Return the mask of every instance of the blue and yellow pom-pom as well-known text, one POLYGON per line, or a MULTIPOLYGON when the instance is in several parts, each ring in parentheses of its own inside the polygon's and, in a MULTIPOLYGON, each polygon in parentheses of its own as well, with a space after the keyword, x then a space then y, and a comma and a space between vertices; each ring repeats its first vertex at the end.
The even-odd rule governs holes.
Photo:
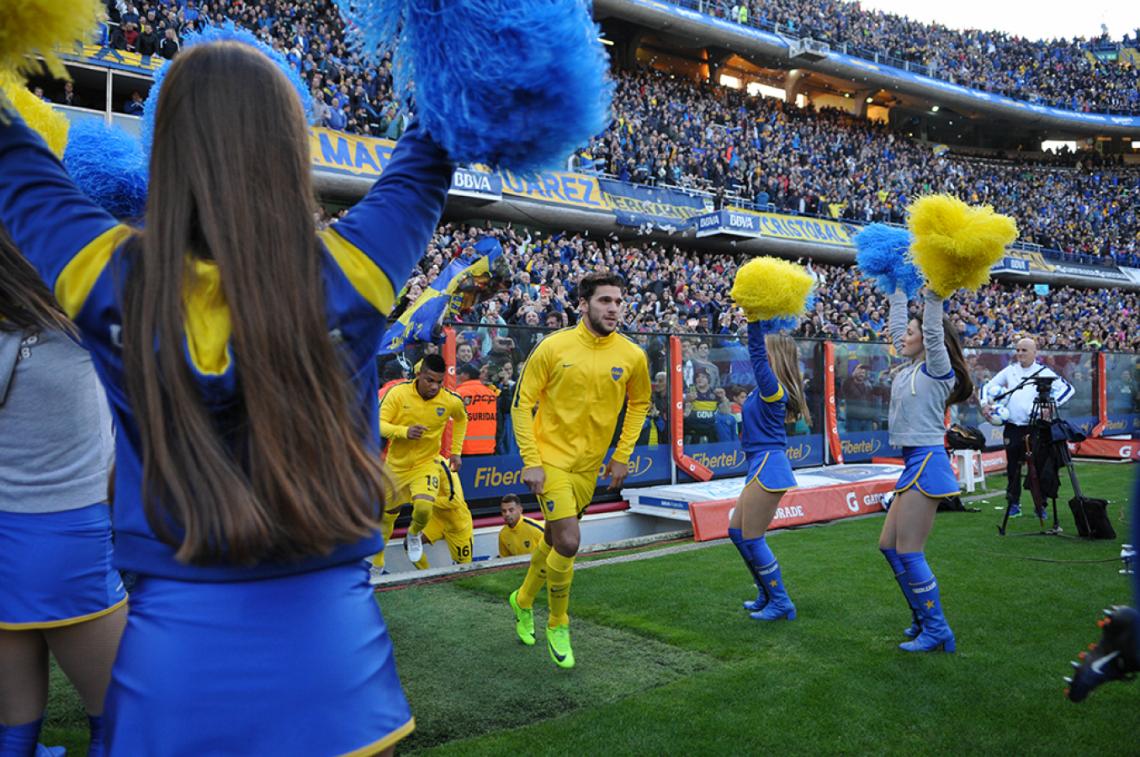
POLYGON ((0 89, 16 112, 28 126, 42 137, 50 149, 57 157, 62 158, 68 139, 70 122, 62 113, 54 109, 46 102, 37 97, 20 81, 14 75, 0 73, 0 89))
POLYGON ((857 248, 856 263, 861 273, 874 281, 881 293, 889 295, 900 288, 910 299, 915 296, 923 284, 922 277, 910 257, 909 250, 912 240, 911 234, 904 228, 875 223, 864 227, 853 239, 857 248))
POLYGON ((794 320, 805 313, 814 282, 812 277, 804 267, 788 261, 771 257, 757 257, 738 269, 730 295, 736 304, 743 309, 748 321, 774 321, 777 328, 784 328, 794 324, 794 320))
POLYGON ((567 156, 605 129, 609 122, 613 85, 607 74, 609 64, 588 4, 582 0, 335 0, 347 23, 349 35, 358 50, 375 61, 391 53, 396 87, 406 104, 410 104, 427 132, 458 163, 482 163, 519 172, 562 167, 567 156))
POLYGON ((69 78, 58 54, 95 38, 100 24, 104 18, 104 2, 97 0, 0 0, 0 71, 16 74, 39 74, 44 68, 57 78, 69 78))
POLYGON ((908 210, 908 226, 913 236, 911 253, 915 263, 923 274, 930 289, 945 298, 958 289, 975 290, 988 282, 991 268, 1004 257, 1006 247, 1018 237, 1016 222, 1010 217, 998 214, 990 206, 972 207, 954 197, 943 194, 924 196, 912 203, 908 210))

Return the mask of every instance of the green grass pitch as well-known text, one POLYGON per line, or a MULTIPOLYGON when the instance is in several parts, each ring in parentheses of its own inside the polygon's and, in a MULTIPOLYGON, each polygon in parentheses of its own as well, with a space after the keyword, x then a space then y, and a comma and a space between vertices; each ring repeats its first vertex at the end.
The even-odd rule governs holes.
MULTIPOLYGON (((947 616, 958 637, 958 654, 909 655, 896 650, 910 615, 876 544, 882 516, 776 533, 769 538, 800 616, 796 621, 764 625, 750 620, 739 603, 753 594, 750 578, 730 543, 578 571, 573 585, 571 610, 576 669, 558 671, 544 649, 545 600, 536 603, 539 643, 530 649, 517 642, 505 597, 521 580, 522 568, 486 573, 447 583, 385 592, 377 596, 393 635, 400 672, 417 721, 417 730, 397 751, 436 754, 1052 754, 1140 755, 1140 684, 1105 685, 1079 706, 1061 695, 1069 660, 1100 635, 1095 623, 1103 606, 1131 602, 1129 582, 1118 573, 1120 543, 1127 540, 1127 504, 1132 466, 1082 463, 1077 467, 1085 493, 1106 498, 1119 539, 1102 543, 1050 536, 997 536, 1001 495, 979 502, 980 514, 940 514, 926 552, 941 585, 947 616)), ((82 750, 87 735, 82 711, 69 684, 56 674, 43 742, 82 750)), ((1036 531, 1037 521, 1027 516, 1011 522, 1011 535, 1036 531)), ((1073 535, 1072 517, 1062 503, 1061 525, 1073 535)), ((991 489, 1004 487, 1004 477, 991 476, 991 489)))

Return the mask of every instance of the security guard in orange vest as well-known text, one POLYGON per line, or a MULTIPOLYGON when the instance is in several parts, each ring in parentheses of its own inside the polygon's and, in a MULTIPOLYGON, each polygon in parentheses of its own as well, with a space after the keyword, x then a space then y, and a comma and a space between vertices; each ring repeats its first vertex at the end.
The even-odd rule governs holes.
POLYGON ((460 382, 455 391, 463 400, 467 409, 468 425, 462 451, 464 455, 494 454, 495 450, 497 423, 498 390, 479 381, 479 369, 469 363, 461 366, 457 369, 457 377, 460 382))

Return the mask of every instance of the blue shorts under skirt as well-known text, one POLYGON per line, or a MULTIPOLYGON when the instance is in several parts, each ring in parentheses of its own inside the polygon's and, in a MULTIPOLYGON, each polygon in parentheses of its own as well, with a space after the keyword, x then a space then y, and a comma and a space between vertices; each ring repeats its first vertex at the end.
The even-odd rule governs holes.
POLYGON ((936 498, 955 496, 960 493, 960 487, 952 468, 945 448, 941 446, 925 446, 921 447, 904 447, 903 451, 905 469, 895 485, 895 492, 902 492, 914 486, 927 497, 936 498))
POLYGON ((109 507, 105 504, 95 504, 83 508, 51 513, 24 513, 0 512, 0 630, 37 630, 73 625, 108 614, 126 603, 127 596, 119 574, 112 566, 112 543, 109 507))
POLYGON ((764 490, 774 492, 787 490, 798 486, 790 463, 784 450, 770 450, 757 453, 750 458, 746 484, 756 480, 764 490))
POLYGON ((224 583, 194 583, 141 575, 132 592, 131 609, 105 701, 108 755, 244 755, 313 756, 374 753, 392 745, 414 730, 414 723, 398 677, 391 641, 365 572, 355 562, 311 572, 255 581, 224 583))

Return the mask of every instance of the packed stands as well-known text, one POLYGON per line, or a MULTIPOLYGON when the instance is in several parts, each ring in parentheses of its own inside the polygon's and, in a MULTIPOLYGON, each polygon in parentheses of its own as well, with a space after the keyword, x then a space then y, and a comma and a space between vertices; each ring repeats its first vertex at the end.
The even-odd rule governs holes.
MULTIPOLYGON (((446 224, 439 229, 417 275, 412 278, 399 308, 414 300, 449 260, 486 233, 500 238, 513 278, 508 289, 463 318, 493 327, 513 324, 559 328, 574 322, 577 305, 573 283, 588 270, 601 267, 620 273, 630 283, 630 304, 624 329, 634 332, 660 332, 720 335, 738 333, 744 320, 732 307, 727 293, 742 257, 723 254, 696 254, 677 246, 669 247, 653 242, 631 242, 566 232, 542 236, 508 227, 482 227, 446 224)), ((995 282, 975 293, 960 292, 951 299, 950 312, 967 346, 1006 348, 1024 333, 1040 335, 1041 349, 1140 351, 1140 293, 1115 289, 1051 288, 1048 294, 1037 295, 1032 286, 995 282)), ((886 300, 853 267, 808 263, 818 282, 814 313, 802 321, 796 336, 853 341, 885 341, 886 300)), ((477 347, 482 355, 489 355, 495 344, 488 330, 477 347)))
POLYGON ((988 203, 1018 220, 1022 241, 1067 253, 1067 257, 1088 262, 1104 257, 1129 265, 1140 259, 1140 169, 1123 167, 1092 154, 1058 156, 1044 162, 936 154, 930 145, 907 139, 885 126, 834 110, 802 109, 774 99, 751 96, 737 90, 694 82, 649 70, 620 75, 614 123, 584 154, 605 172, 636 183, 660 183, 694 187, 716 193, 742 196, 757 205, 787 212, 853 220, 902 222, 905 208, 917 193, 950 192, 972 203, 988 203))
MULTIPOLYGON (((1140 171, 1090 152, 1048 157, 1044 161, 936 154, 930 145, 906 138, 882 125, 832 110, 804 109, 719 86, 700 84, 651 70, 619 73, 614 124, 572 161, 576 167, 600 171, 636 183, 685 186, 721 196, 722 200, 793 213, 860 221, 902 221, 904 208, 915 195, 928 191, 951 192, 972 203, 989 203, 1018 220, 1022 241, 1040 246, 1074 262, 1140 265, 1140 171)), ((184 0, 177 4, 152 1, 138 4, 110 3, 119 29, 141 25, 144 33, 163 37, 169 28, 176 36, 226 18, 251 29, 292 60, 312 88, 320 125, 349 132, 397 138, 411 115, 393 99, 390 66, 367 68, 345 47, 342 22, 328 0, 237 2, 225 5, 184 0)), ((920 27, 897 17, 859 12, 849 3, 823 2, 850 34, 881 34, 884 24, 899 22, 912 34, 920 27)), ((775 3, 753 4, 749 19, 792 19, 797 29, 813 23, 815 3, 781 0, 775 3)), ((122 32, 115 34, 115 45, 128 45, 122 32)), ((934 39, 954 37, 944 28, 934 39)), ((1101 85, 1081 91, 1104 94, 1101 85)), ((721 5, 706 3, 715 13, 721 5)), ((977 54, 969 60, 991 59, 977 54)))
POLYGON ((725 18, 789 36, 814 38, 855 56, 873 59, 901 68, 918 63, 922 73, 971 88, 1074 111, 1140 114, 1140 73, 1123 52, 1140 47, 1140 29, 1118 41, 1103 35, 1095 39, 1030 40, 998 31, 956 30, 937 24, 925 24, 904 16, 861 9, 859 3, 840 0, 669 0, 717 17, 725 18))

